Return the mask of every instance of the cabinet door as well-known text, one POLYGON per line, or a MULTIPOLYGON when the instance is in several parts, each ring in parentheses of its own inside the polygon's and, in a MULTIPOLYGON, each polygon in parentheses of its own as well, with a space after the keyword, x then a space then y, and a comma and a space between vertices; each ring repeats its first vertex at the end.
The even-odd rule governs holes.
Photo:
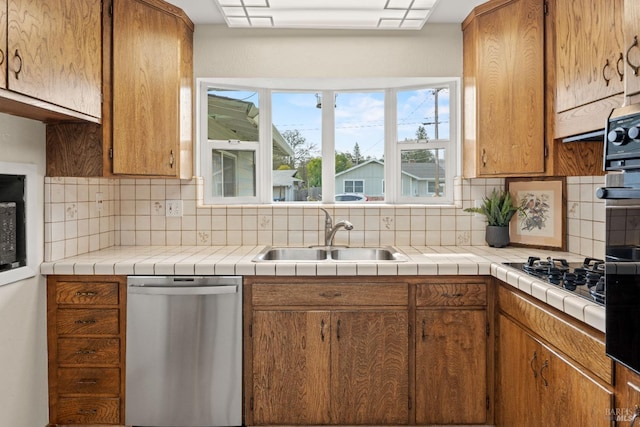
POLYGON ((96 117, 101 117, 102 99, 101 55, 102 39, 101 29, 102 7, 101 0, 8 0, 8 48, 6 53, 8 62, 8 87, 13 91, 96 117))
POLYGON ((7 88, 7 57, 8 59, 7 50, 7 0, 0 0, 0 88, 7 88))
POLYGON ((254 423, 258 425, 280 424, 291 425, 328 424, 330 420, 329 397, 330 371, 330 313, 322 311, 253 311, 253 393, 254 423))
MULTIPOLYGON (((626 59, 627 65, 625 69, 625 93, 628 97, 640 94, 640 3, 636 0, 624 0, 624 48, 626 51, 626 59)), ((640 102, 639 96, 635 96, 631 101, 633 103, 640 102)))
POLYGON ((175 16, 135 0, 115 0, 113 12, 113 174, 176 176, 178 172, 177 160, 180 153, 179 105, 180 67, 180 38, 182 34, 175 16))
MULTIPOLYGON (((623 41, 623 0, 574 0, 572 1, 556 1, 555 35, 556 39, 556 112, 558 113, 615 95, 623 92, 623 83, 618 71, 624 73, 624 61, 621 57, 623 41)), ((604 120, 598 127, 604 126, 604 120)))
POLYGON ((477 17, 477 84, 476 88, 477 128, 477 168, 479 176, 537 173, 544 173, 544 27, 543 0, 515 0, 477 17))
POLYGON ((486 312, 481 310, 441 309, 417 310, 416 359, 416 424, 484 424, 486 420, 487 379, 486 374, 486 312))
POLYGON ((395 311, 333 311, 332 316, 331 370, 332 424, 351 425, 361 424, 374 425, 408 424, 408 311, 393 310, 395 311))
POLYGON ((544 346, 544 363, 549 367, 540 370, 540 387, 546 389, 539 394, 543 398, 542 411, 542 417, 548 425, 568 425, 598 427, 610 427, 612 424, 610 416, 613 406, 613 393, 609 391, 584 374, 581 369, 569 363, 544 346))
POLYGON ((538 386, 539 371, 544 361, 544 357, 541 353, 541 347, 534 341, 517 325, 503 316, 499 316, 499 327, 497 367, 496 425, 507 426, 537 427, 541 419, 541 407, 538 386))

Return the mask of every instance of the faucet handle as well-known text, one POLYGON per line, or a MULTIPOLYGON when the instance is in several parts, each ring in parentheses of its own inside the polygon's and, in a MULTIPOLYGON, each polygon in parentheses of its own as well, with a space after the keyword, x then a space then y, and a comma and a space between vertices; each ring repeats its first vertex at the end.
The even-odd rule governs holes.
POLYGON ((325 216, 325 223, 328 224, 332 224, 332 218, 328 211, 323 208, 319 208, 320 210, 324 212, 325 216))

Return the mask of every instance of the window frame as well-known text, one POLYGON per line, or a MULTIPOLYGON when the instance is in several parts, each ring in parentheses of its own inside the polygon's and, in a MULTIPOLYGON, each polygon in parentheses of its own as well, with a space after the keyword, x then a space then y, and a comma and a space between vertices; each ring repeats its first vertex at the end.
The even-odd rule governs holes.
MULTIPOLYGON (((271 113, 272 109, 271 94, 275 92, 315 92, 321 94, 322 99, 333 99, 338 92, 384 92, 385 112, 384 175, 382 179, 384 190, 384 201, 380 203, 368 203, 372 205, 454 205, 454 178, 460 169, 461 163, 459 156, 461 141, 459 137, 461 125, 459 121, 460 79, 453 77, 448 78, 386 79, 396 87, 350 87, 345 81, 357 86, 358 79, 327 79, 330 83, 335 80, 344 86, 334 88, 316 88, 318 81, 314 79, 298 79, 304 82, 295 84, 296 79, 224 78, 198 78, 198 88, 196 94, 197 115, 195 156, 196 160, 196 174, 204 178, 204 205, 259 204, 274 205, 271 170, 273 142, 271 113), (206 176, 212 176, 203 159, 205 150, 211 150, 211 144, 228 144, 229 141, 208 141, 207 136, 207 126, 208 110, 206 101, 208 88, 254 91, 259 95, 259 142, 242 142, 231 149, 255 149, 255 181, 256 197, 210 197, 211 183, 207 184, 206 176), (426 143, 398 141, 397 122, 397 94, 402 91, 427 89, 449 86, 449 140, 430 140, 426 143), (402 196, 401 151, 409 149, 439 149, 446 148, 445 161, 445 178, 443 184, 445 194, 441 197, 412 197, 402 196), (419 81, 413 84, 403 84, 404 80, 419 81)), ((335 182, 335 110, 330 102, 331 109, 326 107, 322 106, 322 192, 323 200, 319 202, 286 202, 292 205, 303 206, 322 204, 333 204, 336 193, 335 182)))

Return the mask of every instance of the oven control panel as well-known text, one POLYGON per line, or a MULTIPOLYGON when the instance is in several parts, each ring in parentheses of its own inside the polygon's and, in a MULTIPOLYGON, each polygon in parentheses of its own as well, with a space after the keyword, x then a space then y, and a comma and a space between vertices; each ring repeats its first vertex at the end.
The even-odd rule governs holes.
POLYGON ((605 170, 640 170, 640 106, 632 105, 614 110, 611 115, 607 124, 605 144, 604 165, 605 170))

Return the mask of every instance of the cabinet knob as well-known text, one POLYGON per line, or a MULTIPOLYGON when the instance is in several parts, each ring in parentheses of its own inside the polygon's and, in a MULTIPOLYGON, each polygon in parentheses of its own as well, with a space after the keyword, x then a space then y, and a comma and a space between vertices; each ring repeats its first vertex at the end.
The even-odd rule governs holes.
POLYGON ((630 47, 627 50, 626 54, 626 58, 627 64, 631 67, 633 71, 635 76, 638 76, 640 67, 639 65, 632 64, 629 58, 630 57, 630 53, 634 48, 638 47, 638 35, 634 36, 634 40, 630 47))
POLYGON ((602 76, 606 86, 608 87, 611 79, 608 75, 607 71, 610 67, 610 64, 609 59, 607 59, 604 66, 602 70, 602 76))
POLYGON ((19 75, 21 71, 23 64, 23 62, 18 49, 16 49, 14 56, 14 64, 16 64, 14 67, 14 72, 16 80, 19 79, 19 75))
POLYGON ((624 56, 622 52, 620 52, 619 57, 616 63, 616 71, 620 79, 620 81, 624 81, 624 56))

